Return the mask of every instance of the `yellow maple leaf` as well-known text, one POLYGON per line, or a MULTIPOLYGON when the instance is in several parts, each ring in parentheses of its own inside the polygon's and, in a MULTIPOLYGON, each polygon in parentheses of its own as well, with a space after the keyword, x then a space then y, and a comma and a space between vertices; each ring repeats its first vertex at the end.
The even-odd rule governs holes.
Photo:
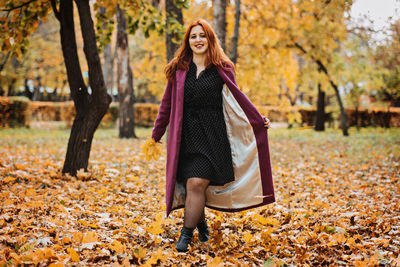
POLYGON ((77 243, 81 243, 83 235, 81 232, 76 232, 73 234, 72 241, 73 241, 77 243))
POLYGON ((72 248, 67 248, 67 250, 70 256, 71 260, 71 261, 75 262, 79 262, 79 260, 80 258, 78 253, 72 248))
POLYGON ((93 231, 89 231, 91 232, 86 232, 83 237, 82 239, 82 243, 91 243, 98 242, 98 239, 96 233, 93 231))
POLYGON ((123 253, 125 250, 125 245, 124 245, 117 240, 114 240, 109 246, 109 248, 117 253, 123 253))
POLYGON ((64 244, 68 244, 71 243, 71 238, 67 236, 64 236, 62 240, 63 245, 64 244))
POLYGON ((148 138, 141 147, 141 154, 142 152, 141 158, 145 159, 148 161, 153 160, 157 161, 161 155, 161 147, 162 145, 154 140, 153 138, 148 138))
POLYGON ((146 255, 146 249, 142 247, 140 247, 134 250, 134 255, 138 258, 144 258, 146 255))
POLYGON ((29 188, 31 189, 27 189, 25 193, 27 196, 35 196, 36 194, 35 189, 33 188, 29 188))
POLYGON ((207 262, 207 266, 210 267, 217 267, 224 266, 223 263, 223 262, 222 258, 217 256, 217 257, 209 259, 207 262))
POLYGON ((147 232, 148 232, 154 235, 158 235, 164 232, 164 229, 163 229, 161 224, 160 223, 156 221, 157 222, 152 222, 149 227, 146 228, 147 232))
POLYGON ((243 240, 247 243, 251 243, 249 242, 253 239, 253 235, 248 232, 243 236, 243 240))
POLYGON ((279 224, 279 221, 277 219, 271 218, 268 217, 268 218, 263 217, 259 215, 255 218, 259 223, 261 223, 263 225, 270 225, 275 226, 279 224))
POLYGON ((58 259, 58 257, 55 252, 55 251, 49 248, 45 248, 43 252, 44 252, 44 257, 47 259, 58 259))
POLYGON ((163 255, 162 251, 161 247, 156 253, 153 253, 149 260, 142 266, 152 266, 153 264, 157 264, 158 260, 162 261, 161 262, 161 263, 168 259, 167 258, 167 257, 163 255))

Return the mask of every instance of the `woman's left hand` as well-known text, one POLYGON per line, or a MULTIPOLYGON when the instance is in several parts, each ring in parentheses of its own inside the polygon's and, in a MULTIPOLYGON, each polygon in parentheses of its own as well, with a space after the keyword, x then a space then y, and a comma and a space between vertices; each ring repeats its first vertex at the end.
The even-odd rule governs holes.
POLYGON ((264 117, 264 127, 268 129, 270 128, 270 120, 268 118, 264 117))

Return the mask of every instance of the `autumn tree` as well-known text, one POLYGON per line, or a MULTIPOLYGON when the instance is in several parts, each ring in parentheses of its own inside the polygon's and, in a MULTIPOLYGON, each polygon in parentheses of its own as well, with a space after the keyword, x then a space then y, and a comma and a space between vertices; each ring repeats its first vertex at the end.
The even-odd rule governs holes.
MULTIPOLYGON (((118 80, 119 117, 120 137, 135 137, 134 130, 133 105, 134 101, 133 86, 133 74, 130 64, 130 60, 128 40, 128 34, 134 35, 139 28, 145 38, 149 38, 152 32, 156 32, 160 34, 167 32, 167 44, 173 56, 174 49, 182 34, 182 16, 179 12, 182 7, 188 4, 187 1, 177 1, 177 5, 174 5, 175 9, 166 3, 166 9, 170 11, 165 22, 162 20, 162 12, 159 8, 159 1, 153 1, 149 2, 145 1, 139 2, 135 1, 107 0, 97 1, 94 7, 98 12, 97 19, 98 39, 101 47, 105 47, 109 44, 113 29, 113 26, 106 27, 102 26, 117 16, 117 39, 116 49, 118 80), (114 6, 118 7, 115 10, 114 6)), ((138 69, 135 65, 133 69, 138 69)), ((143 67, 148 68, 147 64, 143 67)), ((153 72, 151 76, 155 76, 153 72)))
POLYGON ((344 136, 348 136, 347 116, 339 90, 339 85, 338 80, 334 78, 335 68, 334 70, 335 60, 334 55, 335 49, 339 49, 340 42, 346 37, 345 21, 345 14, 350 8, 352 1, 341 0, 321 2, 304 1, 300 1, 298 6, 299 8, 299 18, 307 18, 300 22, 304 23, 300 37, 293 30, 289 30, 287 36, 289 40, 288 45, 298 49, 305 57, 315 63, 318 67, 318 71, 324 74, 330 85, 334 90, 340 110, 340 114, 341 128, 344 136))
POLYGON ((51 1, 53 11, 60 23, 60 31, 62 48, 67 71, 69 84, 71 89, 71 95, 75 105, 76 112, 76 116, 73 123, 66 156, 63 169, 64 173, 76 174, 76 171, 82 168, 87 169, 91 145, 94 133, 107 110, 111 101, 111 97, 107 93, 103 77, 100 60, 96 43, 95 32, 88 0, 75 0, 77 6, 84 43, 84 50, 89 70, 89 82, 91 90, 91 94, 89 94, 88 89, 83 79, 76 47, 73 13, 73 5, 72 0, 61 1, 58 7, 55 0, 51 1))
MULTIPOLYGON (((282 57, 280 51, 284 48, 293 50, 305 59, 306 61, 311 62, 317 66, 318 70, 323 76, 321 81, 322 90, 326 90, 328 86, 334 90, 340 110, 341 118, 341 126, 344 136, 348 135, 347 124, 347 117, 339 90, 339 84, 336 79, 334 66, 335 60, 334 55, 340 44, 346 37, 347 32, 346 27, 346 14, 349 10, 351 5, 351 1, 342 0, 324 1, 315 1, 307 0, 297 1, 284 0, 280 1, 259 1, 256 3, 250 1, 246 1, 244 11, 245 9, 246 26, 242 26, 246 31, 244 38, 249 45, 248 49, 258 47, 262 60, 269 62, 268 57, 282 57), (246 29, 251 29, 252 33, 246 29)), ((274 74, 276 65, 271 61, 272 66, 269 67, 268 74, 274 74)))
POLYGON ((368 97, 375 91, 377 91, 384 86, 384 81, 382 75, 384 73, 384 69, 378 64, 374 64, 373 51, 372 47, 368 47, 368 40, 365 40, 354 34, 349 34, 349 38, 343 43, 340 60, 342 60, 342 72, 340 76, 343 87, 346 94, 348 103, 355 108, 355 117, 357 129, 359 128, 359 109, 363 104, 361 100, 362 96, 368 97))
POLYGON ((142 32, 138 31, 134 36, 135 42, 132 48, 132 55, 135 59, 136 64, 132 64, 133 73, 135 73, 135 95, 137 100, 153 102, 160 100, 165 88, 165 78, 164 69, 166 62, 166 43, 164 35, 160 35, 156 32, 150 33, 149 38, 145 38, 142 32))
POLYGON ((97 47, 93 22, 91 16, 90 6, 88 0, 76 0, 75 2, 79 13, 81 30, 84 42, 84 50, 89 70, 89 81, 91 92, 90 94, 83 78, 78 56, 74 24, 73 0, 65 0, 58 3, 54 0, 50 1, 23 1, 3 1, 2 11, 7 13, 5 22, 1 25, 7 29, 7 35, 3 36, 7 44, 1 49, 11 51, 16 56, 26 48, 27 42, 27 36, 36 30, 39 22, 47 17, 52 9, 60 25, 60 33, 62 50, 70 87, 71 95, 75 105, 76 115, 72 127, 62 173, 69 173, 73 175, 80 169, 87 169, 91 145, 94 133, 107 110, 111 99, 106 91, 97 47))
POLYGON ((66 87, 67 77, 60 44, 60 37, 58 33, 59 28, 57 24, 57 19, 50 13, 46 22, 39 23, 38 30, 29 37, 29 49, 18 60, 21 66, 16 70, 10 70, 18 73, 19 85, 23 85, 25 89, 24 94, 33 100, 39 100, 56 101, 69 97, 66 87), (27 82, 32 86, 33 92, 27 82))
POLYGON ((377 46, 374 52, 374 63, 384 68, 384 73, 383 71, 382 76, 384 83, 379 90, 379 94, 382 99, 389 102, 391 106, 400 107, 400 39, 400 20, 397 20, 391 25, 389 38, 384 43, 377 46))

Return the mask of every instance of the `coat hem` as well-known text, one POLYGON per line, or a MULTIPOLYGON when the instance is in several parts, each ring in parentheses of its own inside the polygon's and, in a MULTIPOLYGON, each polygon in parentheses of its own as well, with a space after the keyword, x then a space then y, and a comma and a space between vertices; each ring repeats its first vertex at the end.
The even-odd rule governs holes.
MULTIPOLYGON (((240 208, 222 208, 214 207, 206 205, 204 206, 206 207, 213 210, 224 212, 237 212, 255 208, 270 204, 274 203, 276 200, 275 201, 275 196, 271 196, 269 197, 265 197, 262 203, 256 204, 257 205, 248 206, 240 208)), ((184 205, 179 205, 181 206, 176 207, 168 212, 167 213, 167 218, 171 212, 179 209, 184 208, 184 205)))

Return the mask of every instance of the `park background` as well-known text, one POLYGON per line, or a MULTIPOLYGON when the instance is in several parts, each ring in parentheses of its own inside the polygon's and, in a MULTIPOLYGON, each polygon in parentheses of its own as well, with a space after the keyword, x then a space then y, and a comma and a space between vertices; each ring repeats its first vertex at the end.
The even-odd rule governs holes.
POLYGON ((400 119, 400 26, 398 1, 383 1, 382 8, 392 7, 392 14, 378 24, 378 19, 370 14, 355 17, 354 6, 367 6, 372 2, 366 0, 236 1, 110 0, 93 1, 1 0, 0 23, 0 127, 0 198, 2 202, 0 218, 0 265, 38 264, 71 265, 75 264, 154 265, 262 265, 266 266, 305 265, 399 265, 399 204, 400 119), (208 245, 194 243, 189 254, 178 254, 173 249, 183 214, 179 210, 166 219, 164 199, 165 147, 159 161, 147 161, 140 156, 141 146, 150 135, 166 83, 163 69, 178 47, 186 26, 199 16, 212 23, 227 54, 235 62, 238 85, 264 115, 271 119, 270 146, 277 202, 267 207, 231 214, 209 211, 211 239, 208 245))

